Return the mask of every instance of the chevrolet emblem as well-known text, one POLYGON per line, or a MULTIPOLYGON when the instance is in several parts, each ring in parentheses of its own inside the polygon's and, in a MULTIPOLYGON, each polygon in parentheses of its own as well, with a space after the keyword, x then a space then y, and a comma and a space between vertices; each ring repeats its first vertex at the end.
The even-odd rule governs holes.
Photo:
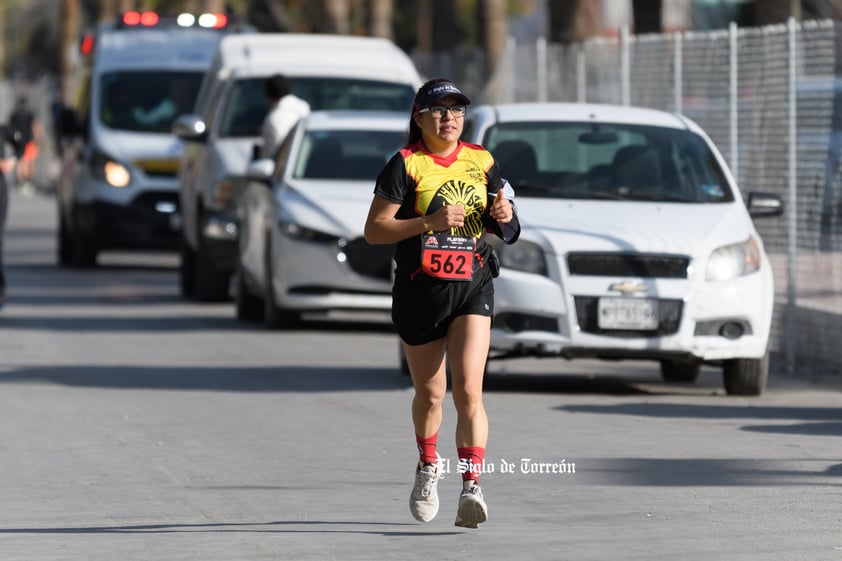
POLYGON ((609 285, 608 290, 613 291, 620 292, 624 294, 631 294, 645 292, 647 289, 646 285, 642 283, 631 281, 623 281, 609 285))

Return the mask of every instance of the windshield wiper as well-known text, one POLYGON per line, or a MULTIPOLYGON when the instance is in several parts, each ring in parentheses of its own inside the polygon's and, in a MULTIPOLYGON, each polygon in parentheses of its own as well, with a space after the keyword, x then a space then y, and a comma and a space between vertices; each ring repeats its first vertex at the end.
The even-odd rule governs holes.
POLYGON ((623 200, 625 197, 616 193, 601 191, 584 191, 562 190, 557 193, 559 198, 581 199, 604 200, 623 200))

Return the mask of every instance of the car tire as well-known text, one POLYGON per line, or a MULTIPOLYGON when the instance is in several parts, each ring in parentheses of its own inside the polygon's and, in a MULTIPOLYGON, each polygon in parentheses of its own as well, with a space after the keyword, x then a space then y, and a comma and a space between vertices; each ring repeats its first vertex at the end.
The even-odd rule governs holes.
POLYGON ((265 265, 264 269, 266 277, 265 280, 265 290, 263 302, 264 306, 264 322, 269 328, 276 329, 282 329, 294 327, 300 323, 300 314, 291 310, 279 306, 275 299, 273 284, 273 278, 274 274, 271 256, 271 248, 270 243, 267 239, 266 248, 265 265))
POLYGON ((753 396, 759 396, 765 391, 769 368, 769 355, 768 350, 762 359, 730 359, 723 362, 723 376, 726 393, 730 395, 753 396))
POLYGON ((97 256, 98 250, 92 238, 78 231, 70 231, 69 234, 71 242, 72 252, 72 257, 71 262, 72 266, 80 268, 91 268, 96 266, 97 262, 97 256))
POLYGON ((697 361, 679 360, 661 360, 660 365, 662 378, 665 382, 692 383, 696 381, 700 372, 701 363, 697 361))
POLYGON ((235 302, 237 319, 241 321, 248 322, 261 321, 264 316, 264 301, 255 296, 248 290, 247 283, 245 282, 243 269, 238 257, 238 270, 236 276, 235 302))
POLYGON ((200 236, 199 247, 195 254, 194 297, 201 302, 222 302, 230 299, 230 273, 217 270, 209 255, 208 251, 203 247, 203 242, 200 236))
POLYGON ((58 226, 57 253, 58 264, 61 266, 68 266, 72 264, 73 256, 73 249, 72 240, 65 221, 61 215, 61 211, 59 211, 58 226))
POLYGON ((195 252, 189 246, 186 240, 183 237, 180 242, 179 284, 182 297, 193 298, 195 291, 195 279, 196 275, 195 266, 195 252))

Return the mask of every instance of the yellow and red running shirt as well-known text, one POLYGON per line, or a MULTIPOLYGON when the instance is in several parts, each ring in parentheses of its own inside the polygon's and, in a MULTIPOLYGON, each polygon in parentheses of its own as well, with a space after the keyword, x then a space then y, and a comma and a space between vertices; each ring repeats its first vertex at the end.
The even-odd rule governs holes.
MULTIPOLYGON (((493 194, 503 186, 498 168, 491 154, 481 146, 460 141, 456 149, 448 157, 440 157, 425 150, 420 140, 400 150, 386 165, 378 177, 374 193, 388 200, 401 205, 396 215, 396 219, 407 219, 431 214, 445 205, 461 204, 466 210, 466 218, 463 227, 449 229, 450 233, 457 236, 474 237, 477 241, 476 251, 484 258, 489 251, 484 240, 485 228, 483 218, 489 199, 489 193, 493 194)), ((397 265, 396 274, 400 276, 412 274, 420 266, 421 254, 421 235, 397 243, 395 258, 397 265)))

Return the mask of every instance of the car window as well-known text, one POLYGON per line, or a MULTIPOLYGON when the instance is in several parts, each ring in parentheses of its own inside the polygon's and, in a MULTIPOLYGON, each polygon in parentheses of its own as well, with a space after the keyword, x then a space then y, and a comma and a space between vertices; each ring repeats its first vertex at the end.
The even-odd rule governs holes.
POLYGON ((308 132, 302 140, 295 163, 293 177, 305 179, 341 179, 374 181, 387 162, 403 144, 405 139, 405 132, 389 131, 320 130, 308 132))
POLYGON ((733 201, 733 195, 726 181, 723 171, 703 138, 687 130, 635 125, 556 122, 503 123, 493 126, 487 132, 482 144, 494 155, 502 173, 516 189, 518 196, 532 196, 556 198, 626 199, 704 203, 733 201))
POLYGON ((260 78, 236 80, 229 91, 224 103, 224 110, 221 117, 219 132, 219 137, 258 137, 264 120, 269 110, 269 105, 264 93, 263 85, 264 79, 260 78))
POLYGON ((346 78, 302 77, 293 79, 293 92, 310 104, 312 110, 362 110, 407 111, 412 105, 415 93, 414 88, 410 85, 405 84, 346 78))
MULTIPOLYGON (((314 77, 292 77, 294 94, 308 102, 312 111, 323 110, 389 110, 405 111, 411 107, 415 92, 411 86, 404 84, 355 79, 314 77)), ((262 123, 269 109, 263 90, 264 77, 238 79, 234 84, 225 102, 225 109, 221 122, 220 137, 259 137, 262 123)))
POLYGON ((148 132, 170 132, 173 121, 180 115, 192 112, 203 76, 200 72, 125 71, 104 73, 100 79, 100 105, 99 118, 108 127, 121 130, 148 132))

